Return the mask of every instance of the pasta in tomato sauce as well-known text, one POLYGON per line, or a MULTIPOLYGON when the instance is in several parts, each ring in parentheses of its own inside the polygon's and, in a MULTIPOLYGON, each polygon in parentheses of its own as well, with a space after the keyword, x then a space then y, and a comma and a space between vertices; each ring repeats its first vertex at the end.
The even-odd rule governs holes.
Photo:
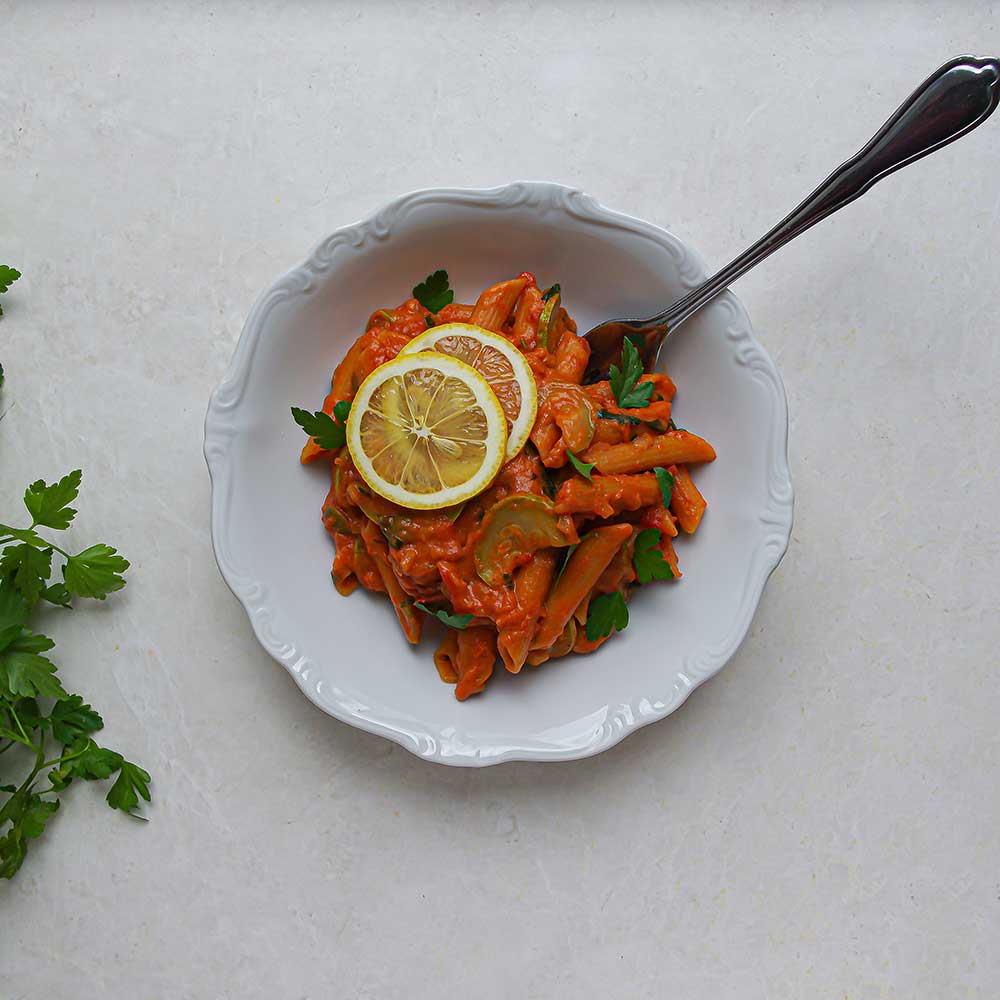
POLYGON ((416 298, 373 312, 364 330, 335 370, 322 412, 332 416, 353 399, 366 378, 427 330, 443 324, 466 323, 501 336, 524 355, 537 386, 538 408, 526 445, 504 463, 487 489, 453 508, 413 510, 378 495, 359 472, 348 447, 328 448, 311 438, 302 451, 301 462, 329 461, 332 484, 323 506, 323 524, 334 543, 333 582, 343 596, 360 587, 389 598, 408 642, 416 644, 429 617, 436 616, 447 626, 433 661, 460 701, 484 689, 498 660, 511 674, 572 653, 590 653, 628 623, 627 598, 637 585, 681 577, 673 538, 697 531, 707 506, 691 475, 690 466, 716 458, 711 444, 672 422, 675 383, 664 373, 626 375, 626 361, 610 380, 583 386, 590 349, 561 303, 558 286, 543 292, 528 271, 484 289, 474 304, 449 303, 432 312, 416 298))

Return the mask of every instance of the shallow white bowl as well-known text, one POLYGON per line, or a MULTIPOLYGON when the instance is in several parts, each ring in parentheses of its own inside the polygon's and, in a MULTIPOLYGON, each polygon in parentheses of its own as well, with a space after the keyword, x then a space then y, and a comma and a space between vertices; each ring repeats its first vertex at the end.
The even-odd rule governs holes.
POLYGON ((452 765, 481 766, 511 760, 566 760, 600 753, 634 730, 674 711, 697 685, 720 670, 744 638, 767 579, 786 551, 792 523, 792 491, 787 462, 787 407, 779 374, 753 334, 747 314, 733 294, 723 293, 668 342, 660 358, 679 386, 674 419, 714 443, 719 459, 696 473, 710 506, 696 537, 677 540, 683 578, 675 584, 641 588, 631 601, 631 626, 591 656, 572 656, 514 677, 499 669, 484 694, 461 704, 438 678, 432 661, 436 627, 417 649, 407 645, 386 599, 361 592, 342 599, 328 582, 333 550, 319 519, 329 480, 325 462, 304 469, 297 461, 303 437, 289 415, 290 404, 318 408, 329 387, 330 374, 375 308, 400 303, 431 270, 447 268, 459 301, 471 301, 485 285, 523 270, 534 271, 542 284, 561 283, 564 304, 584 331, 605 317, 650 315, 701 281, 705 272, 697 255, 662 228, 610 211, 579 191, 553 184, 521 182, 490 190, 432 189, 403 196, 363 222, 338 230, 259 298, 249 316, 228 371, 209 403, 204 447, 213 482, 212 529, 216 558, 225 580, 242 604, 263 647, 288 670, 309 699, 340 720, 392 739, 421 757, 452 765))

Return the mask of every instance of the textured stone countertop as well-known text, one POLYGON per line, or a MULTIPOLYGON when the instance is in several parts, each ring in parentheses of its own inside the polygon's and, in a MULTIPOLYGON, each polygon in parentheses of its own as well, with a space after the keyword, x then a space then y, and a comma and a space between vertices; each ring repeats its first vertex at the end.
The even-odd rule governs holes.
POLYGON ((134 562, 123 594, 53 621, 61 672, 105 714, 107 738, 154 774, 152 820, 143 827, 107 810, 96 787, 77 787, 15 881, 0 886, 0 990, 5 1000, 246 998, 671 997, 713 1000, 997 997, 1000 993, 1000 539, 999 120, 898 174, 747 276, 735 287, 787 383, 797 507, 793 540, 738 655, 677 713, 592 760, 469 771, 434 766, 322 715, 260 648, 212 561, 202 418, 255 295, 323 235, 411 188, 549 178, 583 188, 610 206, 673 228, 717 267, 761 233, 865 140, 919 81, 954 53, 1000 51, 1000 10, 995 3, 443 3, 3 3, 0 81, 0 260, 24 271, 2 303, 0 358, 8 374, 0 439, 0 511, 10 520, 26 482, 83 467, 78 537, 117 544, 134 562))

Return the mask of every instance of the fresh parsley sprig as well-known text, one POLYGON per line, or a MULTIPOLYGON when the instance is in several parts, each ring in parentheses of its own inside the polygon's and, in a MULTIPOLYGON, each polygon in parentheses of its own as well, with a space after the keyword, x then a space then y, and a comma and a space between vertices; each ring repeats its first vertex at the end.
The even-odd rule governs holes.
POLYGON ((585 629, 586 638, 592 642, 610 635, 613 630, 622 631, 629 625, 629 611, 623 595, 617 591, 610 594, 603 594, 593 599, 589 606, 585 629))
POLYGON ((351 402, 342 400, 335 404, 333 417, 322 411, 313 412, 297 407, 291 407, 291 412, 295 421, 310 437, 314 438, 319 447, 326 450, 338 449, 346 444, 346 423, 351 407, 351 402))
POLYGON ((50 485, 38 479, 25 490, 24 503, 32 521, 27 529, 0 524, 0 754, 21 752, 27 773, 20 782, 0 785, 0 877, 11 879, 23 865, 31 841, 41 836, 60 805, 60 796, 73 780, 114 780, 106 796, 109 806, 134 815, 140 800, 150 801, 149 773, 117 752, 97 745, 91 735, 104 727, 100 715, 78 695, 67 692, 58 677, 56 665, 45 655, 56 645, 52 639, 29 628, 29 620, 40 601, 70 608, 74 597, 103 599, 124 586, 128 561, 109 545, 95 545, 74 554, 40 535, 35 529, 67 530, 77 512, 71 505, 77 498, 82 476, 78 469, 50 485), (50 582, 56 552, 62 557, 62 582, 50 582))
POLYGON ((453 629, 462 630, 466 629, 473 619, 475 615, 469 614, 456 614, 450 613, 444 610, 433 610, 421 602, 415 602, 414 607, 428 614, 438 618, 443 624, 453 629))
POLYGON ((589 481, 592 481, 592 471, 597 463, 585 463, 571 451, 568 448, 566 452, 572 466, 578 473, 589 481))
POLYGON ((609 383, 619 407, 626 409, 642 408, 649 405, 653 390, 653 383, 638 381, 643 373, 643 367, 639 352, 631 340, 626 337, 622 346, 622 366, 612 365, 609 370, 609 383))
MULTIPOLYGON (((0 293, 6 292, 12 284, 21 277, 21 273, 14 268, 7 265, 0 265, 0 293)), ((2 385, 2 367, 0 367, 0 385, 2 385)), ((3 316, 3 309, 0 305, 0 316, 3 316)))
POLYGON ((674 572, 658 547, 661 539, 661 533, 659 529, 652 528, 641 530, 636 537, 633 556, 633 565, 640 583, 645 584, 658 579, 674 579, 674 572))
POLYGON ((662 467, 655 467, 653 471, 656 477, 660 489, 664 507, 669 508, 672 497, 672 492, 675 482, 673 475, 666 469, 662 467))
POLYGON ((450 288, 448 271, 440 269, 430 275, 422 282, 416 285, 412 290, 413 297, 431 313, 435 314, 454 301, 454 291, 450 288))

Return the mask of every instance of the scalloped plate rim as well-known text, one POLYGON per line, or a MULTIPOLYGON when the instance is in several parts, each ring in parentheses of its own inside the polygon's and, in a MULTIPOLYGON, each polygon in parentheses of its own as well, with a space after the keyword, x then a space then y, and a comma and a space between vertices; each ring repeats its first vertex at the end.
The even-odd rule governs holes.
POLYGON ((560 209, 586 221, 634 232, 686 258, 698 280, 707 273, 700 255, 668 229, 607 207, 579 189, 548 181, 517 181, 489 188, 444 187, 415 189, 392 200, 361 220, 338 228, 315 243, 305 259, 282 275, 256 297, 247 317, 225 373, 210 398, 204 425, 204 452, 211 480, 211 532, 214 555, 224 581, 244 609, 258 642, 292 677, 309 700, 326 713, 354 727, 391 740, 422 759, 454 766, 479 767, 517 761, 539 762, 583 759, 610 749, 630 734, 675 712, 698 686, 721 671, 744 641, 767 583, 787 551, 793 526, 794 496, 788 461, 789 419, 786 392, 776 365, 756 337, 746 310, 730 290, 716 299, 728 302, 744 328, 741 337, 758 363, 757 368, 772 384, 772 441, 767 457, 770 506, 760 520, 773 529, 759 539, 750 562, 747 582, 737 619, 719 650, 713 650, 695 677, 682 668, 666 698, 637 697, 630 703, 604 706, 612 722, 600 726, 586 743, 516 742, 470 748, 460 734, 450 734, 415 725, 412 730, 353 711, 346 702, 326 698, 294 645, 264 634, 262 625, 267 603, 253 604, 255 593, 267 594, 259 581, 241 582, 239 573, 224 553, 222 505, 228 491, 230 467, 223 452, 212 449, 237 431, 230 421, 226 427, 225 413, 238 407, 256 342, 260 339, 267 310, 281 297, 307 291, 332 264, 324 255, 346 241, 360 251, 370 237, 384 240, 390 233, 390 220, 406 207, 430 200, 501 208, 555 198, 560 209))

